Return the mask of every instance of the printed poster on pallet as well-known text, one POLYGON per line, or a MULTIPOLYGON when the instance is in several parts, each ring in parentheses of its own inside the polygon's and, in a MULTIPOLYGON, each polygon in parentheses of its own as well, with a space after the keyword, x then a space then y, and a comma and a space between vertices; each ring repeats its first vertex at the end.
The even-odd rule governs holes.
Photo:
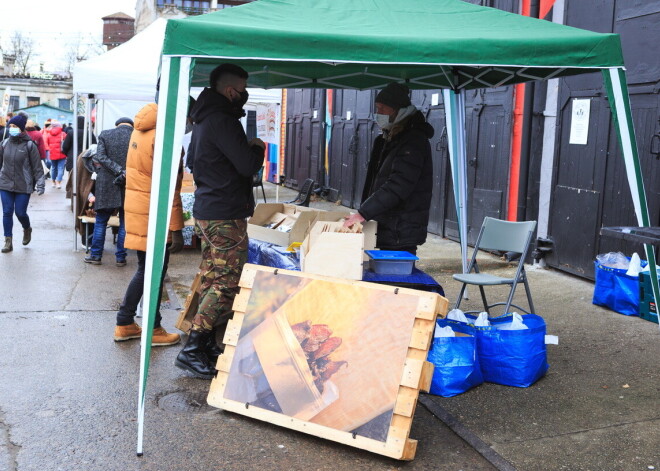
MULTIPOLYGON (((259 411, 278 414, 303 422, 342 432, 353 438, 359 437, 380 443, 386 449, 396 403, 400 390, 412 335, 420 305, 420 294, 435 301, 441 299, 438 295, 410 290, 397 290, 367 283, 313 278, 301 273, 295 275, 257 271, 244 313, 236 312, 242 321, 235 349, 230 349, 232 357, 225 374, 221 371, 211 388, 209 404, 224 408, 229 404, 241 406, 232 410, 259 418, 259 411)), ((430 341, 434 320, 426 320, 426 334, 430 341)))

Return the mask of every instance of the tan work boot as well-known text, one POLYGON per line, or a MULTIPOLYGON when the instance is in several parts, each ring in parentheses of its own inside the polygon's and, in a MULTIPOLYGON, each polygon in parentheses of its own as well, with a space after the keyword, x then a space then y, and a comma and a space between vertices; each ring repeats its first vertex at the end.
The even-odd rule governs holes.
POLYGON ((137 323, 133 323, 133 324, 125 326, 116 326, 114 333, 114 341, 117 342, 124 341, 141 337, 142 330, 137 323))
POLYGON ((153 330, 152 342, 152 346, 166 346, 178 344, 180 340, 180 335, 173 333, 169 333, 162 327, 158 327, 153 330))
POLYGON ((32 228, 30 227, 31 228, 24 229, 24 233, 22 243, 22 245, 27 245, 29 244, 31 240, 32 228))
POLYGON ((5 244, 1 251, 3 253, 7 253, 13 250, 12 239, 12 237, 5 237, 5 244))

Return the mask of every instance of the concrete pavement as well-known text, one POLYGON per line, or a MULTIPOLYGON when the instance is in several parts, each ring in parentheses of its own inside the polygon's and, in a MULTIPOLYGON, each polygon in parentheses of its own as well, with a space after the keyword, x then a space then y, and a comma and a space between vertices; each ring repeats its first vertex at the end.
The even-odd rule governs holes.
MULTIPOLYGON (((548 346, 549 373, 531 388, 522 389, 486 384, 455 398, 445 399, 426 395, 417 410, 410 437, 420 440, 416 460, 403 463, 218 410, 204 404, 209 382, 191 378, 172 365, 179 347, 154 348, 150 371, 143 458, 135 457, 139 340, 117 344, 111 340, 116 311, 135 268, 136 257, 130 253, 128 267, 115 267, 109 234, 103 266, 83 264, 84 251, 73 252, 72 216, 63 190, 48 188, 45 196, 32 198, 29 211, 34 231, 31 245, 20 246, 21 229, 16 221, 14 252, 0 255, 0 379, 0 470, 178 470, 182 469, 261 470, 364 470, 474 470, 501 469, 633 470, 660 469, 660 332, 656 325, 637 318, 628 318, 591 305, 592 283, 551 270, 530 269, 531 284, 538 313, 547 320, 549 334, 559 335, 559 346, 548 346), (454 431, 433 415, 430 409, 452 424, 454 431), (472 447, 481 444, 489 461, 472 447)), ((458 244, 432 236, 420 250, 421 266, 444 286, 452 305, 459 290, 450 275, 460 269, 458 244)), ((172 256, 168 277, 182 300, 199 265, 199 252, 191 249, 172 256)), ((164 310, 164 326, 172 331, 177 312, 164 310)), ((294 198, 295 192, 280 188, 280 199, 294 198)), ((274 201, 274 186, 265 185, 269 201, 274 201)), ((312 206, 331 208, 333 203, 312 202, 312 206)))

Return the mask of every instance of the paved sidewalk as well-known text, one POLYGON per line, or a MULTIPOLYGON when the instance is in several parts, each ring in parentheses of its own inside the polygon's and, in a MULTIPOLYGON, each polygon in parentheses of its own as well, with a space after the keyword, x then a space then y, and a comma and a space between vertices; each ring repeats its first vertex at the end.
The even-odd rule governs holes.
MULTIPOLYGON (((0 379, 0 470, 170 470, 193 469, 253 470, 482 470, 497 468, 428 410, 440 413, 473 445, 483 445, 482 452, 501 469, 536 470, 635 470, 660 469, 660 331, 656 325, 637 318, 628 318, 592 305, 593 283, 551 270, 530 268, 530 281, 538 313, 547 320, 549 334, 559 335, 559 346, 548 346, 549 373, 531 388, 522 389, 486 384, 450 400, 426 395, 416 414, 410 437, 420 440, 416 460, 406 464, 205 406, 209 382, 190 378, 172 365, 179 347, 154 349, 150 372, 143 458, 135 458, 139 340, 117 344, 111 340, 116 311, 137 263, 134 253, 129 254, 128 266, 122 268, 108 262, 96 267, 83 263, 84 251, 73 252, 72 216, 62 191, 49 188, 43 197, 33 196, 29 210, 34 229, 32 244, 20 246, 20 226, 16 224, 14 253, 0 255, 0 379)), ((450 275, 460 269, 458 244, 432 235, 420 251, 420 266, 442 284, 452 305, 459 290, 450 275)), ((199 263, 199 252, 190 248, 172 256, 169 275, 175 291, 183 301, 199 263)), ((164 310, 164 326, 172 330, 177 311, 164 310)), ((280 200, 293 199, 295 191, 280 188, 280 200)), ((105 252, 109 262, 114 260, 109 234, 105 252)), ((330 202, 312 202, 312 207, 337 208, 330 202)), ((269 202, 274 200, 275 187, 265 185, 269 202)))

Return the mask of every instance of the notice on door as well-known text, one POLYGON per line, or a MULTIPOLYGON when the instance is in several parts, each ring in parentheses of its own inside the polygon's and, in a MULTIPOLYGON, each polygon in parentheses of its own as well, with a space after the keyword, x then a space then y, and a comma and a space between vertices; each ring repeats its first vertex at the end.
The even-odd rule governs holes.
POLYGON ((572 105, 571 126, 570 131, 569 144, 587 145, 589 128, 590 106, 591 99, 574 99, 572 105))

